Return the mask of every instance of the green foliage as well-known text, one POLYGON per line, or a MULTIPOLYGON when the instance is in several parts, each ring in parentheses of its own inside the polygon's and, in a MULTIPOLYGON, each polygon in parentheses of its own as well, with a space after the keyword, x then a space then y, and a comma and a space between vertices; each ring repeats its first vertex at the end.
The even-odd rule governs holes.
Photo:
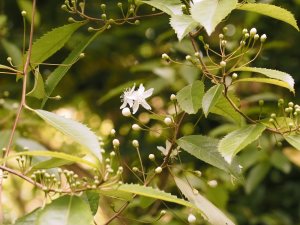
POLYGON ((176 141, 178 142, 177 143, 181 148, 197 158, 226 172, 231 174, 237 179, 240 181, 242 180, 241 172, 238 164, 236 163, 228 164, 218 151, 218 146, 219 140, 205 136, 197 135, 192 135, 190 136, 185 136, 176 141))
POLYGON ((12 58, 14 65, 18 66, 22 65, 22 54, 18 47, 12 43, 5 39, 1 39, 1 43, 5 50, 8 56, 10 56, 12 58))
POLYGON ((44 207, 38 214, 34 225, 58 225, 56 224, 65 225, 71 225, 75 224, 80 225, 93 225, 93 218, 92 213, 88 204, 80 198, 76 196, 64 196, 55 200, 49 204, 44 207))
POLYGON ((202 102, 202 106, 205 117, 207 117, 210 111, 217 103, 219 99, 222 94, 223 89, 224 91, 224 86, 220 84, 212 87, 204 94, 202 102))
MULTIPOLYGON (((31 16, 33 11, 32 9, 32 5, 31 1, 27 0, 17 0, 18 5, 21 11, 26 11, 26 16, 25 16, 27 20, 31 23, 32 22, 32 18, 31 16)), ((40 25, 41 17, 40 13, 37 11, 36 10, 35 15, 34 25, 37 27, 40 25)))
POLYGON ((258 139, 263 132, 266 128, 265 126, 260 124, 255 124, 257 125, 249 125, 235 131, 228 134, 220 141, 218 146, 218 150, 226 160, 230 163, 231 163, 232 159, 237 153, 243 149, 248 145, 258 139))
POLYGON ((34 72, 35 81, 34 82, 34 86, 32 90, 25 95, 32 97, 39 99, 43 99, 45 96, 46 95, 45 90, 43 78, 39 71, 38 67, 34 72))
POLYGON ((217 25, 230 14, 230 12, 236 8, 237 4, 237 0, 204 0, 202 1, 198 1, 191 5, 191 10, 190 8, 192 18, 205 28, 206 32, 207 30, 208 35, 211 35, 217 25))
POLYGON ((190 16, 188 15, 173 15, 170 20, 170 24, 173 29, 174 29, 179 41, 181 41, 187 34, 195 29, 195 28, 200 25, 190 16))
POLYGON ((203 196, 199 193, 195 193, 195 192, 189 184, 181 179, 175 177, 175 181, 177 186, 185 197, 192 203, 201 211, 204 218, 211 224, 218 225, 222 225, 226 224, 230 225, 234 225, 235 223, 231 220, 220 210, 208 200, 203 196))
POLYGON ((179 105, 183 111, 184 110, 186 113, 191 114, 196 114, 201 107, 202 100, 204 93, 204 85, 202 81, 196 81, 191 84, 185 87, 177 93, 177 98, 179 105))
POLYGON ((300 135, 298 134, 293 134, 289 135, 285 135, 284 138, 287 142, 298 150, 300 150, 300 135))
POLYGON ((78 122, 55 114, 44 110, 34 110, 35 113, 45 121, 52 126, 73 140, 82 145, 88 148, 90 153, 95 154, 93 155, 101 161, 103 160, 102 159, 99 141, 98 142, 98 137, 84 125, 78 122))
POLYGON ((243 10, 258 13, 263 15, 271 17, 289 24, 299 31, 299 26, 298 28, 297 22, 293 14, 285 9, 274 5, 261 3, 249 3, 247 4, 243 4, 239 7, 236 9, 243 10))
POLYGON ((150 0, 148 1, 143 1, 143 3, 145 3, 154 7, 170 15, 170 16, 175 15, 182 15, 181 2, 180 0, 150 0))

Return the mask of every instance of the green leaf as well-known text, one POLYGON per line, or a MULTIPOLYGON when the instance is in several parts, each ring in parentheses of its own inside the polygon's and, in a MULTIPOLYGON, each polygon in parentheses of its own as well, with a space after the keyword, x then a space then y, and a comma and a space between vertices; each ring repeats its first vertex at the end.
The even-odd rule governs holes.
POLYGON ((201 81, 198 80, 193 83, 187 86, 180 90, 177 94, 177 98, 180 108, 189 114, 196 114, 201 107, 202 100, 204 93, 204 85, 202 81, 201 81))
POLYGON ((285 9, 274 5, 261 3, 256 3, 258 4, 253 3, 254 4, 250 3, 246 4, 243 4, 239 7, 236 9, 243 10, 258 13, 263 15, 271 17, 289 24, 299 31, 299 26, 298 28, 297 22, 292 13, 285 9))
POLYGON ((1 42, 8 56, 11 57, 14 65, 17 66, 17 67, 22 65, 22 54, 19 48, 14 44, 10 42, 3 38, 2 40, 1 38, 1 42))
POLYGON ((33 89, 28 93, 27 92, 26 96, 33 97, 39 99, 43 99, 46 95, 45 91, 43 78, 41 74, 40 73, 38 68, 36 68, 34 72, 35 80, 33 89))
POLYGON ((117 190, 129 193, 136 194, 142 196, 158 199, 165 201, 174 203, 188 207, 193 208, 197 208, 189 202, 186 201, 182 199, 179 199, 178 197, 165 192, 158 189, 155 189, 151 187, 143 186, 136 184, 123 184, 119 186, 118 186, 117 190))
POLYGON ((93 221, 93 216, 91 211, 89 205, 80 198, 76 196, 64 196, 57 199, 47 205, 41 210, 35 223, 35 225, 76 225, 90 225, 94 224, 93 221))
POLYGON ((269 163, 267 162, 263 162, 256 165, 256 166, 252 168, 246 180, 245 186, 245 190, 247 194, 249 194, 254 190, 255 190, 257 186, 261 183, 268 173, 271 167, 269 163))
POLYGON ((233 157, 241 150, 251 143, 258 139, 266 128, 264 125, 258 124, 254 124, 256 125, 249 125, 230 133, 223 138, 219 143, 218 148, 218 150, 229 163, 231 163, 233 157))
POLYGON ((191 4, 191 8, 190 10, 192 18, 203 26, 209 35, 214 31, 216 26, 231 13, 232 10, 236 8, 237 4, 237 0, 201 0, 203 1, 198 1, 193 4, 191 4))
POLYGON ((47 111, 41 110, 34 110, 35 113, 45 121, 49 124, 54 127, 58 130, 78 143, 88 148, 90 151, 92 153, 98 158, 102 161, 102 157, 99 143, 98 138, 92 131, 84 125, 78 122, 55 114, 47 111))
POLYGON ((52 158, 48 160, 44 160, 39 162, 32 165, 32 170, 44 169, 48 169, 55 168, 67 165, 73 164, 75 162, 73 161, 57 158, 52 158))
POLYGON ((291 92, 295 93, 295 92, 294 88, 291 88, 290 85, 283 81, 277 80, 278 79, 262 78, 241 78, 243 79, 239 79, 233 82, 233 84, 239 83, 242 82, 253 82, 264 83, 271 84, 282 87, 289 89, 291 92))
POLYGON ((300 135, 298 134, 294 134, 292 135, 288 135, 284 136, 284 139, 291 145, 298 150, 300 150, 300 135))
MULTIPOLYGON (((85 23, 73 23, 71 24, 65 25, 61 27, 56 28, 49 32, 44 35, 33 43, 32 48, 31 59, 31 63, 34 64, 42 63, 55 53, 62 48, 74 32, 85 23)), ((27 57, 27 53, 26 52, 25 58, 27 57)))
POLYGON ((193 30, 198 26, 199 26, 199 23, 194 20, 191 16, 187 15, 173 15, 170 19, 170 24, 173 29, 174 29, 179 41, 181 41, 187 34, 193 30))
POLYGON ((28 214, 18 219, 17 220, 14 224, 15 225, 35 225, 35 220, 36 222, 37 217, 41 210, 42 209, 38 208, 34 210, 28 214))
POLYGON ((170 15, 170 16, 175 15, 182 15, 183 13, 182 14, 181 4, 182 4, 180 0, 152 0, 148 1, 144 1, 142 2, 152 6, 153 7, 158 9, 170 15))
MULTIPOLYGON (((28 0, 17 0, 18 5, 21 11, 23 11, 23 10, 27 12, 25 18, 26 16, 26 18, 31 24, 32 16, 31 18, 32 12, 32 1, 28 0)), ((34 26, 36 27, 40 25, 40 13, 36 10, 35 9, 35 13, 34 26)))
MULTIPOLYGON (((222 116, 239 125, 240 125, 243 123, 243 119, 241 115, 237 112, 234 109, 228 101, 223 95, 221 95, 218 100, 214 107, 211 108, 210 111, 212 113, 222 116)), ((233 95, 230 94, 230 97, 233 102, 238 106, 239 104, 239 99, 233 95)))
POLYGON ((287 74, 287 73, 276 70, 263 68, 251 67, 240 67, 235 69, 232 71, 237 71, 252 72, 262 74, 270 78, 271 78, 283 81, 284 82, 288 85, 290 90, 293 92, 294 92, 294 84, 295 84, 294 80, 291 75, 287 74))
POLYGON ((91 210, 93 215, 95 215, 97 212, 99 204, 99 200, 100 198, 99 193, 98 193, 94 191, 86 191, 85 194, 91 210))
POLYGON ((281 171, 287 174, 291 171, 291 164, 288 158, 280 151, 274 151, 271 156, 271 160, 272 165, 281 171))
POLYGON ((236 179, 241 180, 242 180, 241 170, 236 162, 231 165, 227 162, 225 160, 222 156, 218 150, 218 145, 219 141, 220 140, 209 137, 200 135, 191 135, 189 136, 185 136, 177 140, 177 144, 184 150, 199 159, 207 163, 227 172, 227 173, 231 173, 236 179))
POLYGON ((212 203, 207 199, 199 193, 195 194, 193 189, 187 181, 182 181, 184 180, 175 177, 175 181, 177 186, 185 197, 194 205, 201 211, 204 218, 206 220, 211 224, 216 225, 234 225, 234 223, 219 209, 212 203))
POLYGON ((59 152, 47 151, 25 151, 21 152, 14 154, 11 155, 5 159, 0 160, 0 162, 4 162, 8 160, 17 156, 37 156, 50 157, 54 158, 63 159, 71 162, 84 164, 86 165, 97 169, 98 168, 97 164, 94 163, 86 160, 79 157, 64 153, 59 152))
POLYGON ((53 91, 61 80, 66 74, 69 70, 74 62, 78 59, 79 56, 90 43, 101 33, 103 32, 99 31, 94 34, 86 38, 79 43, 78 44, 76 48, 72 50, 72 51, 68 56, 62 63, 62 65, 56 68, 48 77, 45 83, 45 87, 47 95, 44 99, 42 103, 42 107, 44 106, 48 99, 51 95, 53 91))
POLYGON ((205 117, 207 117, 211 109, 212 108, 216 105, 219 99, 222 94, 224 87, 222 84, 219 84, 212 87, 204 94, 202 102, 202 106, 205 117))

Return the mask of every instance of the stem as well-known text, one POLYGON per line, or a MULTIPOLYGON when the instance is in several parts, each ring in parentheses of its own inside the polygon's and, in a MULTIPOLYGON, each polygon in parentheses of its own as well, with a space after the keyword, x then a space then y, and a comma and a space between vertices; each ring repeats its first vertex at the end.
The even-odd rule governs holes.
MULTIPOLYGON (((27 56, 23 70, 23 77, 22 94, 20 103, 13 126, 10 136, 9 140, 4 157, 5 158, 8 156, 12 145, 14 136, 23 106, 27 105, 26 104, 26 88, 27 82, 28 70, 27 72, 30 63, 30 59, 32 50, 32 46, 34 29, 34 22, 36 7, 36 0, 32 0, 32 15, 30 32, 29 41, 28 52, 27 56)), ((2 224, 4 215, 3 216, 2 201, 3 180, 3 176, 1 175, 0 180, 0 224, 2 224)), ((5 167, 5 160, 3 164, 5 167)), ((3 169, 1 174, 3 175, 3 169)))

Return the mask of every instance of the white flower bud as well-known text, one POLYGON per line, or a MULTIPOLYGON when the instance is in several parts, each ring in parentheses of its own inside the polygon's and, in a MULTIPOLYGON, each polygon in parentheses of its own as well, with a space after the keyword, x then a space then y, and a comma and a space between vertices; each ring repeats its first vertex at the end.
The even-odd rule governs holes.
POLYGON ((193 214, 189 214, 188 217, 188 221, 191 225, 192 224, 196 222, 196 218, 193 214))
POLYGON ((161 167, 157 167, 155 170, 156 175, 157 174, 160 174, 162 172, 162 168, 161 167))
POLYGON ((27 13, 24 9, 21 13, 21 14, 24 18, 27 14, 27 13))
POLYGON ((115 151, 111 151, 113 152, 110 152, 110 156, 113 157, 116 155, 115 151))
POLYGON ((112 129, 110 133, 111 135, 115 135, 116 131, 115 129, 112 129))
POLYGON ((177 98, 175 94, 171 94, 170 99, 171 101, 175 101, 177 98))
POLYGON ((172 123, 172 119, 169 117, 167 117, 164 119, 164 123, 167 125, 171 125, 172 123))
POLYGON ((149 156, 148 156, 151 161, 154 161, 155 159, 155 155, 153 154, 149 154, 149 156))
POLYGON ((162 53, 162 58, 163 60, 170 61, 170 57, 165 53, 163 55, 162 53))
POLYGON ((137 140, 133 140, 132 143, 133 146, 137 148, 138 146, 139 148, 139 142, 137 140))
POLYGON ((221 67, 226 67, 226 62, 225 61, 221 61, 220 64, 221 67))
POLYGON ((132 128, 134 131, 138 131, 142 128, 137 124, 133 124, 132 127, 132 128))
POLYGON ((248 31, 245 27, 242 32, 244 34, 248 32, 248 31))
POLYGON ((252 28, 250 31, 250 36, 254 37, 252 36, 256 35, 257 31, 257 29, 256 28, 252 28))
POLYGON ((166 214, 166 210, 161 210, 160 212, 160 216, 161 214, 162 216, 166 214))
POLYGON ((218 184, 219 183, 215 180, 211 180, 206 183, 211 187, 216 187, 218 184))
POLYGON ((136 172, 140 170, 136 167, 134 167, 132 168, 133 172, 136 172))
POLYGON ((233 73, 232 76, 233 81, 234 80, 238 78, 238 74, 237 73, 233 73))
POLYGON ((131 115, 131 113, 129 108, 127 107, 126 107, 122 109, 122 115, 126 117, 132 116, 131 115))
POLYGON ((219 39, 221 39, 221 41, 224 37, 224 35, 223 34, 219 34, 219 39))
POLYGON ((259 39, 259 35, 257 34, 254 35, 254 40, 258 40, 259 39))
POLYGON ((264 34, 262 35, 261 36, 260 40, 262 43, 266 41, 267 37, 266 34, 264 34))
POLYGON ((114 139, 113 142, 112 142, 114 147, 119 147, 120 143, 118 139, 114 139))

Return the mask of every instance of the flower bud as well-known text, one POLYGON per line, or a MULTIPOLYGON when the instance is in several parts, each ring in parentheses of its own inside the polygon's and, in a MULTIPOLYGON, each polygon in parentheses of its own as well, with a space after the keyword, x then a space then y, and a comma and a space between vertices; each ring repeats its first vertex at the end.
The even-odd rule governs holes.
POLYGON ((132 128, 134 131, 138 131, 142 128, 137 124, 133 124, 132 127, 132 128))
POLYGON ((259 100, 259 106, 261 106, 261 108, 264 104, 264 100, 259 100))
POLYGON ((138 172, 140 170, 136 167, 133 167, 132 170, 134 172, 138 172))
POLYGON ((257 31, 257 29, 256 28, 252 28, 250 31, 250 36, 252 36, 252 37, 256 35, 257 31))
POLYGON ((117 5, 119 8, 123 8, 121 7, 123 6, 121 2, 118 2, 117 5))
POLYGON ((267 38, 266 34, 262 34, 264 35, 261 35, 260 41, 263 43, 265 42, 267 38))
POLYGON ((188 219, 187 219, 190 224, 192 224, 196 222, 196 218, 193 214, 189 214, 188 217, 188 219))
POLYGON ((224 35, 223 34, 219 34, 219 39, 221 39, 221 41, 224 37, 224 35))
POLYGON ((233 73, 232 76, 233 81, 234 80, 238 78, 238 74, 237 73, 233 73))
POLYGON ((156 160, 155 159, 155 155, 153 154, 149 154, 148 158, 152 161, 156 160))
POLYGON ((248 34, 250 33, 245 33, 244 35, 245 39, 248 39, 250 35, 248 34))
POLYGON ((271 116, 271 118, 275 119, 276 118, 276 114, 274 113, 272 113, 271 116))
POLYGON ((225 66, 226 68, 226 62, 225 61, 221 61, 220 64, 220 66, 224 68, 225 66))
POLYGON ((171 101, 175 101, 177 98, 175 94, 171 94, 170 99, 171 101))
POLYGON ((170 61, 170 57, 165 53, 162 54, 162 59, 168 62, 170 61))
POLYGON ((164 123, 167 125, 171 125, 172 123, 172 119, 169 117, 167 117, 164 119, 164 123))
POLYGON ((122 115, 126 117, 132 116, 131 115, 131 113, 129 108, 127 107, 126 107, 122 109, 122 115))
POLYGON ((119 147, 120 145, 120 143, 118 139, 114 139, 113 142, 112 142, 114 147, 119 147))
POLYGON ((21 14, 24 18, 27 14, 27 13, 24 9, 21 13, 21 14))
POLYGON ((219 183, 215 180, 211 180, 206 183, 211 187, 216 187, 218 184, 219 183))
POLYGON ((248 31, 245 27, 242 32, 244 34, 248 33, 248 31))
POLYGON ((254 35, 254 40, 258 40, 259 39, 259 35, 257 34, 254 35))
POLYGON ((160 174, 162 172, 162 168, 161 167, 157 167, 155 170, 156 175, 157 174, 160 174))
POLYGON ((139 142, 137 140, 133 140, 132 143, 133 146, 137 148, 138 146, 139 148, 139 142))
POLYGON ((166 214, 166 211, 165 210, 161 210, 160 213, 161 217, 162 216, 166 214))
POLYGON ((110 132, 111 135, 115 135, 116 131, 115 129, 112 129, 110 132))

